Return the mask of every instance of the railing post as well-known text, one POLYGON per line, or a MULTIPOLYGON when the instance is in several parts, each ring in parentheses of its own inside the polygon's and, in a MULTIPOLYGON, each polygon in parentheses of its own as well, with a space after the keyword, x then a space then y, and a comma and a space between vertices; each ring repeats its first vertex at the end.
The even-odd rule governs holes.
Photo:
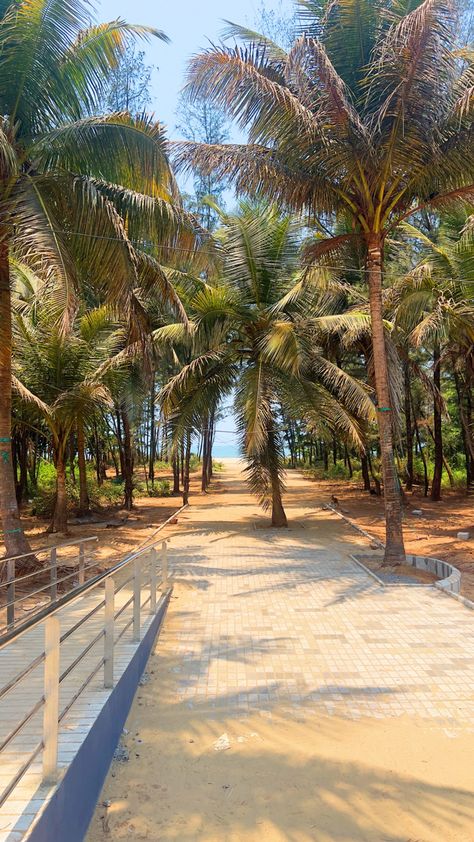
POLYGON ((85 552, 84 543, 80 541, 79 548, 79 560, 78 575, 78 579, 79 585, 84 584, 85 580, 85 552))
POLYGON ((156 613, 156 606, 157 602, 156 598, 157 584, 156 555, 156 551, 153 546, 150 551, 150 613, 156 613))
POLYGON ((115 604, 115 580, 111 577, 105 580, 105 607, 104 630, 104 688, 113 688, 114 684, 114 646, 115 604))
POLYGON ((53 602, 57 600, 57 552, 56 548, 52 548, 50 552, 50 562, 51 584, 51 601, 53 602))
POLYGON ((9 583, 7 586, 7 629, 13 629, 15 622, 15 559, 7 560, 7 582, 9 583))
POLYGON ((140 642, 140 616, 141 594, 141 558, 137 558, 134 563, 134 572, 133 587, 134 591, 133 608, 133 642, 140 642))
POLYGON ((45 651, 44 674, 44 693, 43 736, 43 780, 54 783, 57 777, 58 749, 59 690, 60 648, 60 622, 56 616, 50 616, 45 621, 45 651))
POLYGON ((163 586, 165 589, 168 585, 168 564, 167 545, 166 541, 163 541, 161 550, 162 566, 162 572, 163 586))

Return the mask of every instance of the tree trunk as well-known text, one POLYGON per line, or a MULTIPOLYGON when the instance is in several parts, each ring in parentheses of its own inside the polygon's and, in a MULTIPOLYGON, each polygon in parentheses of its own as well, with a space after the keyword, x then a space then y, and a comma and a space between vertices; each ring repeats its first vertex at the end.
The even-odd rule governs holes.
POLYGON ((19 472, 19 479, 16 487, 17 501, 20 507, 27 493, 28 487, 28 433, 23 429, 17 438, 17 449, 19 472))
POLYGON ((209 423, 210 425, 209 416, 206 415, 204 419, 204 428, 202 438, 202 454, 201 487, 201 492, 206 492, 208 485, 208 455, 210 439, 209 423))
POLYGON ((69 473, 71 482, 75 485, 76 484, 75 467, 75 459, 76 449, 75 436, 73 430, 69 437, 68 448, 69 454, 69 473))
POLYGON ((77 419, 77 443, 78 461, 79 483, 79 514, 82 515, 88 514, 90 510, 90 503, 88 491, 85 452, 85 445, 84 426, 82 417, 77 419))
POLYGON ((364 490, 370 492, 371 490, 371 486, 369 470, 367 455, 365 454, 361 454, 361 468, 364 485, 364 490))
POLYGON ((180 478, 179 461, 178 452, 173 456, 172 462, 173 472, 173 494, 180 494, 180 478))
POLYGON ((288 528, 288 523, 282 502, 280 477, 278 470, 278 460, 275 436, 275 432, 271 422, 267 432, 267 445, 269 457, 267 465, 269 470, 271 482, 272 494, 272 506, 271 521, 272 527, 279 528, 288 528))
POLYGON ((433 374, 434 396, 433 415, 434 429, 433 433, 434 443, 434 471, 431 492, 431 499, 438 502, 441 498, 441 488, 443 465, 443 452, 442 421, 441 410, 439 404, 439 398, 441 394, 441 380, 440 347, 436 342, 434 349, 433 358, 433 374))
POLYGON ((279 528, 288 528, 288 523, 285 511, 283 506, 280 488, 280 484, 278 480, 274 481, 272 476, 272 510, 271 521, 272 527, 279 528))
POLYGON ((472 403, 470 396, 469 383, 466 384, 466 397, 467 411, 464 402, 463 388, 460 376, 455 370, 454 375, 457 397, 463 447, 465 456, 466 478, 466 487, 469 494, 474 490, 474 443, 471 431, 472 403))
POLYGON ((404 405, 405 423, 406 445, 406 477, 405 486, 407 491, 412 491, 413 487, 414 474, 413 453, 413 429, 411 409, 411 395, 409 369, 409 365, 407 361, 404 364, 404 405))
POLYGON ((11 395, 12 333, 11 310, 11 299, 8 254, 8 243, 4 240, 0 245, 0 511, 3 532, 2 536, 7 556, 13 556, 31 552, 31 548, 21 525, 16 495, 15 482, 12 467, 11 426, 12 399, 11 395))
POLYGON ((379 234, 371 234, 367 239, 368 252, 367 259, 373 359, 377 402, 377 417, 380 443, 384 496, 386 535, 384 564, 402 564, 406 560, 403 534, 401 497, 398 476, 396 471, 393 446, 392 411, 390 396, 387 357, 384 330, 382 302, 382 268, 383 240, 379 234))
POLYGON ((349 472, 349 479, 353 479, 353 470, 349 452, 346 445, 344 445, 344 456, 345 462, 349 472))
POLYGON ((149 454, 149 477, 152 488, 154 488, 155 475, 154 464, 156 453, 156 438, 155 415, 155 377, 153 374, 153 377, 150 395, 150 424, 149 445, 150 449, 149 454))
POLYGON ((324 471, 327 472, 329 469, 329 464, 328 449, 326 443, 327 442, 322 442, 322 446, 323 460, 324 471))
POLYGON ((56 498, 52 523, 48 531, 55 533, 60 533, 67 534, 67 519, 68 515, 67 510, 66 468, 65 456, 66 440, 59 444, 55 457, 56 477, 56 498))
POLYGON ((422 459, 424 474, 424 497, 428 496, 429 483, 428 474, 428 470, 426 458, 424 449, 422 445, 419 427, 415 416, 414 419, 414 426, 415 432, 420 458, 422 459))
POLYGON ((131 434, 128 413, 126 409, 122 409, 123 439, 124 463, 124 508, 129 511, 133 509, 133 460, 132 453, 131 434))
POLYGON ((185 443, 183 442, 184 449, 182 465, 183 473, 183 505, 187 505, 189 502, 190 476, 190 467, 191 445, 191 432, 186 433, 185 443))
POLYGON ((121 417, 119 409, 116 409, 116 413, 117 435, 117 439, 119 451, 120 468, 120 472, 123 480, 125 476, 125 462, 123 442, 122 427, 121 417))

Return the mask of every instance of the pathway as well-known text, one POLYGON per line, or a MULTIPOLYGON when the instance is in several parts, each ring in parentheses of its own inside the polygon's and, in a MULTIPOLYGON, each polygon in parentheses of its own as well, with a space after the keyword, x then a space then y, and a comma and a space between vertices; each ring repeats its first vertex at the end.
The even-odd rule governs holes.
POLYGON ((170 564, 176 583, 172 605, 149 668, 150 680, 136 697, 125 742, 130 752, 130 762, 112 767, 103 796, 111 806, 98 809, 88 838, 94 842, 111 838, 216 842, 260 840, 412 842, 474 841, 473 757, 474 745, 474 615, 466 607, 433 588, 406 587, 382 588, 351 560, 350 555, 367 543, 314 500, 314 487, 297 475, 289 477, 288 510, 292 528, 286 532, 266 529, 267 520, 243 488, 237 465, 228 464, 221 493, 198 499, 180 523, 170 543, 170 564))

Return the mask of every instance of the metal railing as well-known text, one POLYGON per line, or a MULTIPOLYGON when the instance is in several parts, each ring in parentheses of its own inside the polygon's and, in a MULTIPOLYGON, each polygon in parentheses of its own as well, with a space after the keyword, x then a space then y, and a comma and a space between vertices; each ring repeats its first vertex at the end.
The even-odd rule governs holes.
MULTIPOLYGON (((82 583, 31 618, 19 628, 8 633, 0 643, 0 655, 12 641, 17 640, 40 624, 44 625, 44 649, 0 688, 0 702, 20 688, 40 669, 43 674, 43 692, 28 709, 19 713, 18 719, 0 740, 0 765, 2 765, 2 755, 26 729, 42 711, 42 725, 37 725, 27 756, 20 756, 19 764, 0 796, 0 807, 4 804, 42 751, 42 780, 54 784, 58 775, 58 746, 59 726, 73 706, 98 673, 103 669, 103 688, 114 687, 114 659, 116 646, 130 628, 132 642, 139 643, 141 634, 143 611, 148 607, 149 615, 156 614, 169 591, 167 543, 161 538, 140 548, 108 570, 82 583), (61 609, 101 586, 105 588, 103 598, 61 634, 59 613, 61 609), (60 710, 60 689, 91 652, 103 640, 99 660, 95 660, 85 679, 72 687, 71 694, 60 710), (65 642, 94 618, 95 623, 86 644, 61 671, 61 661, 65 642), (161 591, 161 599, 157 600, 157 592, 161 591), (156 549, 160 545, 160 555, 156 549)), ((182 507, 162 524, 154 534, 160 531, 186 507, 182 507)))
POLYGON ((21 621, 26 613, 30 615, 32 611, 26 609, 26 603, 34 597, 47 597, 52 604, 58 600, 58 586, 74 588, 75 583, 82 585, 86 580, 86 573, 97 566, 97 560, 93 553, 88 552, 89 547, 98 540, 97 535, 74 541, 68 541, 56 546, 41 549, 3 559, 1 563, 6 566, 6 579, 0 583, 0 608, 7 622, 0 621, 0 638, 5 631, 14 629, 18 620, 19 608, 22 613, 21 621), (19 576, 15 575, 18 561, 38 565, 37 569, 19 576), (74 563, 74 569, 65 575, 58 575, 61 566, 67 566, 69 570, 74 563), (49 564, 38 564, 43 556, 49 557, 49 564), (72 556, 68 553, 73 546, 78 548, 77 555, 72 556), (16 595, 18 588, 25 590, 20 596, 16 595), (61 553, 65 548, 68 554, 62 558, 61 553), (49 581, 43 583, 45 576, 49 581))

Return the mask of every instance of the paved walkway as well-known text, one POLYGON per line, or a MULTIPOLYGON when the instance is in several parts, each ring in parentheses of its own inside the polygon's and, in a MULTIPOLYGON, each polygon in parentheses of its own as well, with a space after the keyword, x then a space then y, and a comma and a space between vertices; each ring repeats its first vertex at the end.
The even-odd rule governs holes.
MULTIPOLYGON (((153 681, 137 703, 130 726, 146 733, 133 769, 116 768, 105 789, 105 798, 123 798, 110 817, 113 839, 130 838, 160 840, 351 840, 474 840, 474 833, 458 825, 456 815, 467 821, 467 796, 472 797, 472 774, 466 763, 465 776, 456 779, 457 770, 448 772, 450 745, 457 752, 474 731, 474 612, 432 587, 381 587, 350 559, 352 554, 368 543, 313 500, 312 486, 296 474, 290 477, 287 504, 292 528, 287 531, 268 530, 266 517, 249 500, 236 469, 227 468, 222 494, 197 500, 180 523, 170 543, 170 566, 176 581, 174 600, 156 649, 153 681), (239 775, 249 779, 245 798, 229 812, 225 805, 216 806, 223 823, 221 831, 209 817, 204 781, 216 782, 211 767, 204 765, 193 784, 200 793, 193 813, 189 808, 190 788, 188 769, 198 762, 210 763, 215 736, 234 749, 261 731, 245 731, 245 721, 254 723, 256 716, 267 723, 271 740, 296 723, 306 723, 308 741, 314 737, 309 725, 331 717, 334 758, 341 740, 355 738, 357 762, 364 761, 364 739, 370 756, 372 735, 380 736, 376 720, 383 726, 385 775, 417 774, 427 760, 414 755, 422 744, 437 746, 430 756, 427 786, 443 779, 443 763, 451 788, 431 816, 432 807, 405 806, 400 796, 397 817, 401 830, 386 826, 383 805, 380 817, 353 823, 346 833, 345 816, 331 822, 318 812, 309 782, 308 802, 298 808, 311 817, 311 797, 317 814, 306 827, 276 820, 271 758, 265 792, 244 763, 239 775), (166 783, 170 802, 145 808, 142 799, 134 800, 130 784, 139 775, 143 763, 142 791, 151 776, 166 783), (259 822, 243 818, 254 789, 274 814, 259 822), (405 746, 405 761, 398 758, 397 734, 405 746), (404 809, 413 811, 415 825, 403 821, 404 809), (177 825, 176 813, 188 816, 177 825), (177 755, 181 764, 172 778, 177 755), (347 724, 361 728, 347 732, 347 724), (458 828, 452 837, 446 828, 458 828)), ((102 840, 103 811, 99 811, 89 839, 102 840)), ((369 811, 389 797, 375 786, 369 811)), ((348 799, 350 794, 333 789, 333 798, 348 799)), ((362 770, 353 773, 350 786, 356 787, 362 770)), ((462 752, 452 764, 463 766, 462 752)))
MULTIPOLYGON (((330 513, 300 507, 298 529, 283 533, 246 525, 246 506, 242 511, 244 523, 227 530, 227 505, 214 511, 215 524, 199 524, 209 516, 208 509, 191 511, 190 531, 179 531, 170 545, 170 569, 192 587, 180 595, 180 612, 166 624, 161 640, 163 654, 170 648, 183 661, 176 687, 176 701, 184 700, 190 704, 204 700, 247 712, 253 708, 270 710, 275 703, 284 704, 298 713, 312 715, 318 708, 352 718, 418 713, 449 728, 474 726, 474 614, 434 588, 404 587, 382 588, 350 559, 351 543, 360 541, 330 513)), ((298 477, 291 478, 292 501, 307 491, 307 484, 298 477)))

